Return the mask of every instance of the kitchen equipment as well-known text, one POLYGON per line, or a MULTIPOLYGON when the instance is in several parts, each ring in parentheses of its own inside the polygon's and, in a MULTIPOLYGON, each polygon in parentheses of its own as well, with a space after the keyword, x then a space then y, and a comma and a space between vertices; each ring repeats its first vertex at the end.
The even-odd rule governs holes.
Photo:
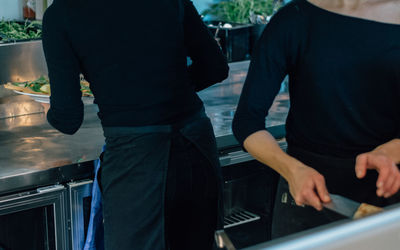
POLYGON ((236 249, 228 236, 225 232, 224 230, 217 230, 215 234, 215 238, 217 246, 222 249, 232 250, 236 250, 236 249))
POLYGON ((69 249, 67 240, 68 234, 68 224, 65 217, 66 203, 66 190, 64 186, 60 185, 54 185, 39 188, 32 190, 0 197, 0 245, 7 249, 31 249, 58 250, 69 249))
POLYGON ((244 250, 286 250, 290 249, 303 250, 377 250, 390 250, 399 249, 400 213, 400 207, 398 203, 385 208, 384 211, 373 216, 370 216, 361 220, 343 220, 285 237, 246 248, 244 250))
POLYGON ((364 203, 362 203, 362 204, 339 195, 332 194, 330 195, 331 199, 331 201, 332 202, 323 204, 324 207, 338 213, 350 218, 356 219, 365 217, 382 211, 383 209, 375 206, 364 203))

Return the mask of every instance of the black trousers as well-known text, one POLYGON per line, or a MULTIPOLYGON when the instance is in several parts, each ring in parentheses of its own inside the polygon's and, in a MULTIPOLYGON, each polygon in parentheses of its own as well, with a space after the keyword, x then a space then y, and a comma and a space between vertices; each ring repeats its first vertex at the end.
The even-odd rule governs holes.
MULTIPOLYGON (((357 179, 355 173, 355 159, 342 159, 321 155, 288 146, 288 154, 298 159, 307 165, 312 167, 322 174, 325 178, 329 193, 338 194, 359 202, 365 202, 376 206, 383 207, 400 202, 400 195, 398 194, 388 199, 377 197, 376 192, 376 183, 378 175, 376 171, 368 171, 367 176, 361 180, 357 179)), ((272 231, 272 239, 285 236, 347 218, 343 216, 326 209, 320 212, 311 207, 300 207, 296 205, 293 198, 290 194, 288 184, 282 177, 278 185, 273 214, 272 231)))
POLYGON ((219 201, 222 186, 215 140, 212 127, 208 118, 204 116, 179 126, 164 126, 144 127, 132 129, 128 128, 105 128, 106 144, 101 170, 101 185, 103 196, 103 205, 105 240, 105 250, 160 249, 212 249, 215 229, 220 218, 218 213, 221 209, 219 201))

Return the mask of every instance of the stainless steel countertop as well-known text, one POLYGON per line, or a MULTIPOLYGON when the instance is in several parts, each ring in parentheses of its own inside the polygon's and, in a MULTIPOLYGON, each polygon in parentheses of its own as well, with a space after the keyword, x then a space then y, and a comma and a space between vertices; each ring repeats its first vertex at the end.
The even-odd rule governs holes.
MULTIPOLYGON (((25 96, 13 96, 0 99, 0 195, 17 191, 84 178, 92 177, 93 160, 97 159, 104 143, 104 139, 100 122, 97 116, 97 106, 92 104, 85 105, 85 117, 82 126, 75 135, 65 135, 52 128, 47 122, 42 105, 25 96)), ((231 146, 235 143, 231 130, 231 124, 246 74, 249 62, 231 63, 230 77, 222 83, 209 88, 200 93, 200 97, 204 101, 207 113, 211 119, 219 144, 231 146)), ((287 94, 284 93, 278 96, 267 119, 267 127, 282 127, 285 122, 289 103, 287 94)))

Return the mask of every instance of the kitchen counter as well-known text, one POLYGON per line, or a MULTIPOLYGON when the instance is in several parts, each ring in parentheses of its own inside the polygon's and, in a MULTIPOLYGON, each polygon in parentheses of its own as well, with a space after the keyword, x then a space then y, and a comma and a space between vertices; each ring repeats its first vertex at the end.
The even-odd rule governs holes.
MULTIPOLYGON (((97 116, 97 106, 93 104, 85 104, 85 117, 82 126, 75 135, 65 135, 52 128, 47 122, 42 105, 25 96, 18 96, 0 98, 0 195, 55 184, 92 177, 93 161, 97 159, 104 143, 104 139, 100 122, 97 116)), ((246 74, 249 62, 232 63, 229 78, 222 83, 213 86, 199 93, 200 97, 204 101, 207 113, 211 119, 219 148, 226 148, 239 147, 231 132, 231 124, 246 74)), ((289 105, 289 100, 287 92, 283 92, 277 98, 267 119, 267 126, 276 137, 281 137, 285 134, 283 129, 289 105)))

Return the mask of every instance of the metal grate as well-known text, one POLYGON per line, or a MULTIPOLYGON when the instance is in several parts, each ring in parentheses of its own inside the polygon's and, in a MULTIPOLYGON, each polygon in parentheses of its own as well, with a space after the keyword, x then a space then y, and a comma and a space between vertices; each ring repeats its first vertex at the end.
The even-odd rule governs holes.
POLYGON ((236 209, 238 210, 233 211, 230 215, 225 217, 224 220, 224 228, 228 228, 236 226, 255 221, 260 219, 260 216, 257 215, 247 211, 240 209, 236 209))

